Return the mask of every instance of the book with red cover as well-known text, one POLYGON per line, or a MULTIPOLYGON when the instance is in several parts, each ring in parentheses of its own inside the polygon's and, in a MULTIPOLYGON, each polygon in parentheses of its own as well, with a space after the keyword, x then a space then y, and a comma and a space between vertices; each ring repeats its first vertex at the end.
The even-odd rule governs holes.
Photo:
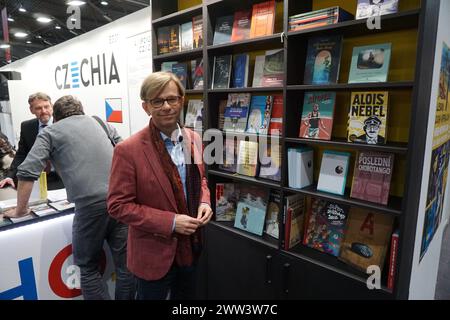
POLYGON ((275 0, 271 0, 253 5, 252 12, 251 25, 250 34, 250 38, 265 36, 273 34, 274 29, 275 17, 275 0))
POLYGON ((396 272, 397 260, 398 253, 399 239, 399 230, 397 230, 392 234, 391 239, 390 255, 389 264, 388 279, 387 284, 387 288, 392 291, 394 290, 395 276, 396 272))
POLYGON ((394 162, 394 154, 377 152, 367 152, 363 151, 358 153, 357 159, 355 165, 354 173, 350 197, 381 204, 387 205, 388 201, 392 174, 394 162))
POLYGON ((231 39, 231 42, 239 41, 248 39, 250 35, 251 19, 251 14, 252 14, 250 10, 246 11, 239 11, 235 12, 234 16, 234 20, 231 39))
POLYGON ((272 112, 270 120, 269 130, 269 134, 274 135, 281 135, 282 133, 282 129, 283 121, 282 123, 283 115, 283 96, 280 94, 275 94, 277 95, 273 95, 273 101, 272 112))

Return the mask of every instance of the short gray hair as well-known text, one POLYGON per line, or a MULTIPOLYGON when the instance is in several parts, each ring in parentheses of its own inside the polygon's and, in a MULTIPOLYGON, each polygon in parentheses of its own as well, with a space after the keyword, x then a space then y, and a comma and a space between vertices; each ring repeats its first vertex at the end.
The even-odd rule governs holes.
POLYGON ((40 100, 49 101, 51 105, 51 100, 50 96, 45 93, 41 92, 38 92, 31 94, 28 99, 28 102, 30 106, 32 102, 36 100, 40 100))
POLYGON ((58 121, 71 116, 76 115, 84 115, 83 107, 80 101, 76 98, 71 95, 67 95, 60 98, 54 103, 53 112, 54 121, 58 121))

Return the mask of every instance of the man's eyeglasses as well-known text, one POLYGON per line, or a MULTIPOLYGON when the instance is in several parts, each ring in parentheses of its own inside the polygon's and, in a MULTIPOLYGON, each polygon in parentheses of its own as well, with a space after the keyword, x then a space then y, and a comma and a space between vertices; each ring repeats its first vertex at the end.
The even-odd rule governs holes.
POLYGON ((183 97, 177 96, 170 96, 164 99, 162 98, 157 98, 149 100, 146 101, 149 102, 153 108, 161 108, 167 100, 167 103, 172 107, 178 106, 181 101, 181 98, 183 97))

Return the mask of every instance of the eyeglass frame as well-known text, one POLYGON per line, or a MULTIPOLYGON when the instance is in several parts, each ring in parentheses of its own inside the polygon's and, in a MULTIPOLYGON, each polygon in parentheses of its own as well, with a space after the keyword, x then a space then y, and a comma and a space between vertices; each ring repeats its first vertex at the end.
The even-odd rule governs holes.
POLYGON ((181 104, 182 96, 170 96, 166 98, 160 98, 148 99, 144 101, 148 103, 155 109, 161 109, 167 101, 167 104, 171 107, 175 107, 181 104), (162 100, 162 104, 159 106, 155 106, 153 102, 151 102, 155 100, 162 100), (176 104, 173 104, 173 105, 167 100, 175 98, 177 99, 177 100, 176 104))

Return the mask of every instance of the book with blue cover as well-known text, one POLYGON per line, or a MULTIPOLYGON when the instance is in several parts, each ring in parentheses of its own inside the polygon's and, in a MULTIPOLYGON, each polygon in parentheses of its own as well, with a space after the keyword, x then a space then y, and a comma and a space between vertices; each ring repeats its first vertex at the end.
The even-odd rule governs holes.
POLYGON ((342 36, 326 36, 324 37, 317 37, 309 39, 308 44, 307 57, 304 78, 304 84, 328 84, 337 83, 338 80, 340 63, 342 48, 342 36))
POLYGON ((248 79, 249 56, 248 54, 239 54, 234 57, 233 70, 233 78, 232 87, 235 88, 243 88, 247 87, 248 79))
POLYGON ((188 68, 187 63, 183 63, 185 62, 181 63, 178 63, 173 65, 172 68, 172 73, 173 73, 177 76, 184 87, 186 88, 188 84, 188 68))
POLYGON ((264 227, 267 205, 269 194, 268 190, 266 189, 255 186, 241 185, 239 199, 236 212, 234 227, 244 230, 257 235, 262 235, 264 227))
POLYGON ((224 131, 245 132, 249 111, 250 105, 250 101, 251 93, 230 93, 228 96, 227 106, 226 106, 224 114, 225 119, 224 124, 224 131))
POLYGON ((390 64, 391 52, 391 43, 386 43, 380 44, 358 47, 354 47, 353 51, 349 79, 349 83, 381 82, 386 82, 388 78, 388 73, 390 64))
POLYGON ((232 33, 234 19, 234 15, 230 15, 226 16, 218 17, 216 21, 215 28, 213 43, 213 45, 216 45, 230 42, 232 33))
POLYGON ((247 125, 247 129, 246 131, 250 133, 267 134, 270 123, 270 120, 273 102, 273 96, 267 95, 269 96, 253 96, 251 100, 251 105, 247 125))

